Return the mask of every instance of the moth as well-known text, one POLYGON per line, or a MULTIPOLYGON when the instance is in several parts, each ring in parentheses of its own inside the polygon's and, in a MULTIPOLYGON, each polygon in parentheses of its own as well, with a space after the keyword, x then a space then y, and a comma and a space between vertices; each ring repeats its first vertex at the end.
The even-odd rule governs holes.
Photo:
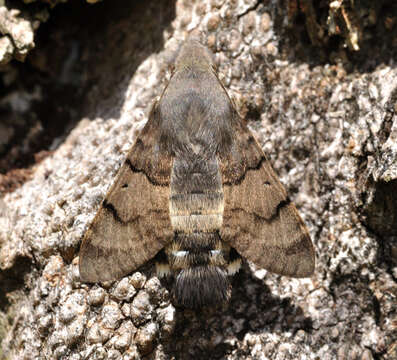
POLYGON ((295 277, 308 277, 313 273, 315 264, 314 249, 307 229, 255 138, 238 112, 217 75, 213 55, 197 41, 190 40, 183 45, 176 59, 173 73, 159 100, 155 103, 145 126, 136 140, 94 219, 83 238, 79 256, 80 275, 83 282, 98 282, 116 280, 132 272, 155 256, 158 276, 170 275, 174 277, 173 296, 179 306, 190 308, 197 308, 226 302, 230 298, 231 288, 229 277, 238 271, 243 257, 260 267, 278 274, 295 277))

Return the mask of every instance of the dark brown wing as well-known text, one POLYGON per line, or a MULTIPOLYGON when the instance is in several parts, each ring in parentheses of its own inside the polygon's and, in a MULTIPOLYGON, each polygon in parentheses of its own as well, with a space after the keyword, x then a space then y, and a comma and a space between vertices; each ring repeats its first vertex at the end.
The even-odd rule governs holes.
POLYGON ((297 211, 277 177, 256 140, 247 127, 238 119, 234 119, 232 144, 227 151, 219 151, 219 157, 223 179, 224 205, 223 225, 221 231, 221 238, 233 247, 244 257, 258 266, 279 274, 296 277, 307 277, 313 273, 315 264, 315 256, 313 246, 307 229, 297 211))
POLYGON ((94 282, 118 279, 134 270, 151 258, 168 243, 172 240, 173 234, 169 214, 169 187, 171 167, 171 159, 161 148, 155 111, 152 111, 149 120, 131 149, 114 182, 84 237, 80 251, 79 265, 81 279, 86 282, 94 282))

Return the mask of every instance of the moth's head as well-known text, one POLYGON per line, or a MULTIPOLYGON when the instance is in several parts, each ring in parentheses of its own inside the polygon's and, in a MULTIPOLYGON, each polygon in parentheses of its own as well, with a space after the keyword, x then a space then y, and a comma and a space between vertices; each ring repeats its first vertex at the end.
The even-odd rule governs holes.
POLYGON ((177 71, 185 69, 208 71, 215 67, 214 57, 212 53, 204 46, 200 44, 197 40, 188 40, 182 46, 176 59, 175 66, 175 70, 177 71))

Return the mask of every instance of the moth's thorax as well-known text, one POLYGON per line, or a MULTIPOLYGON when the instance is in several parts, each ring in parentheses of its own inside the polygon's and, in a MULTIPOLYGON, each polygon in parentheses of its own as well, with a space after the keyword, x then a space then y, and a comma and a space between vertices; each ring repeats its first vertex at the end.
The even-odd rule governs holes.
POLYGON ((176 72, 160 100, 158 110, 159 116, 162 120, 159 125, 162 136, 170 146, 169 151, 174 155, 189 153, 194 153, 205 156, 214 155, 222 143, 230 142, 230 120, 234 110, 227 95, 215 74, 211 72, 188 70, 176 72))

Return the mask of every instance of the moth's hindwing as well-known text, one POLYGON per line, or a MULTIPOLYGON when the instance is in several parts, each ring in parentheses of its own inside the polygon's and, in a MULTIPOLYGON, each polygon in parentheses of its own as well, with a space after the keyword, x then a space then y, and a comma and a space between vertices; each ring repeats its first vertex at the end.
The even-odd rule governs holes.
POLYGON ((169 213, 169 188, 171 168, 171 159, 165 152, 161 153, 160 148, 156 112, 152 111, 148 122, 129 153, 126 160, 120 169, 116 179, 105 198, 93 221, 84 236, 80 252, 79 265, 81 279, 86 282, 94 282, 118 279, 134 270, 156 255, 156 253, 172 240, 173 236, 169 213))
POLYGON ((307 277, 313 273, 315 264, 315 252, 308 231, 297 211, 254 137, 244 123, 237 116, 232 125, 234 137, 231 147, 219 154, 223 178, 224 205, 223 224, 220 234, 222 239, 239 252, 242 256, 251 261, 257 266, 282 275, 297 277, 307 277))

